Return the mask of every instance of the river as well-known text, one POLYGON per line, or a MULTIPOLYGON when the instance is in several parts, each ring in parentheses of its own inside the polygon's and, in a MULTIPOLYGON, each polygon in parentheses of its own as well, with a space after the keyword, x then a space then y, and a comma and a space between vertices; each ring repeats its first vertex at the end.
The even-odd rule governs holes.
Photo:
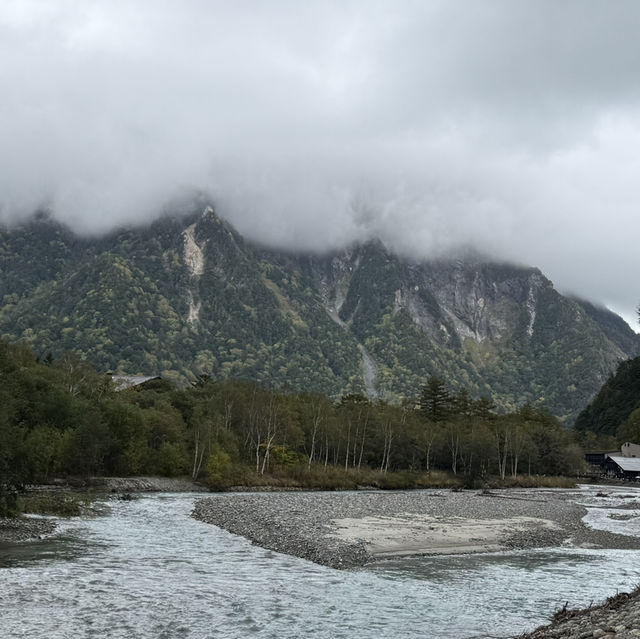
MULTIPOLYGON (((110 501, 105 515, 63 521, 56 536, 41 541, 0 547, 0 636, 4 638, 54 639, 83 638, 216 638, 355 637, 362 639, 425 637, 449 639, 513 636, 547 622, 551 613, 569 600, 572 606, 583 606, 640 583, 640 564, 634 551, 565 548, 468 556, 407 559, 381 562, 360 570, 338 571, 253 546, 247 541, 189 517, 195 499, 203 495, 156 494, 129 501, 110 501)), ((575 491, 575 499, 589 505, 589 524, 640 535, 640 510, 629 509, 629 493, 640 497, 638 488, 605 489, 610 495, 605 509, 594 489, 584 487, 575 491), (618 512, 622 520, 607 516, 618 512)))

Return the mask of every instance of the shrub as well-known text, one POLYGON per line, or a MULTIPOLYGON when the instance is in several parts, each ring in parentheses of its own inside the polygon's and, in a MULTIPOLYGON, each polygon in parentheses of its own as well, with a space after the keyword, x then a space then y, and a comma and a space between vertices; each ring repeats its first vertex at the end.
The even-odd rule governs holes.
POLYGON ((233 474, 233 467, 230 455, 224 449, 219 446, 215 446, 212 453, 208 456, 206 465, 207 477, 207 485, 213 490, 222 490, 230 486, 233 474))

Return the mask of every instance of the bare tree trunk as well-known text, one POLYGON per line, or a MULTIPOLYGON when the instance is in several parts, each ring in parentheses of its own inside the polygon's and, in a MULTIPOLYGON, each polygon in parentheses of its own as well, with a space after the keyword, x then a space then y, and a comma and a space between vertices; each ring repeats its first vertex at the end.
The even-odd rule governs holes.
POLYGON ((275 433, 273 433, 266 443, 265 453, 263 457, 263 461, 261 470, 261 474, 264 474, 266 468, 268 469, 269 460, 270 456, 270 451, 273 440, 275 436, 275 433))
POLYGON ((199 448, 199 429, 197 429, 195 433, 194 457, 193 463, 192 474, 192 479, 196 479, 197 476, 196 471, 197 463, 199 448))
POLYGON ((326 469, 328 465, 329 451, 329 446, 328 433, 325 433, 325 454, 324 465, 325 469, 326 469))
POLYGON ((202 446, 196 469, 195 470, 195 475, 193 476, 193 480, 197 478, 200 472, 202 465, 205 453, 206 447, 202 446))
POLYGON ((224 426, 225 430, 229 431, 231 427, 232 416, 233 402, 225 399, 224 408, 224 426))
POLYGON ((355 468, 356 466, 357 444, 359 432, 359 427, 360 426, 356 425, 356 429, 354 434, 352 452, 352 467, 355 468))
POLYGON ((348 469, 349 454, 350 448, 350 440, 351 426, 351 422, 352 421, 348 420, 348 426, 347 439, 345 457, 345 471, 349 470, 348 469))
POLYGON ((206 442, 201 442, 201 432, 199 428, 195 435, 195 442, 194 457, 192 473, 192 479, 197 479, 201 469, 206 451, 208 447, 206 442))
POLYGON ((383 452, 380 470, 386 474, 390 461, 391 443, 392 444, 394 434, 392 424, 390 420, 385 420, 383 428, 384 439, 383 446, 383 452))
POLYGON ((387 442, 386 459, 384 470, 385 475, 387 473, 390 462, 390 455, 391 451, 392 443, 394 436, 390 425, 389 429, 387 442))
POLYGON ((319 426, 322 421, 322 418, 320 412, 320 403, 314 407, 313 428, 312 433, 311 448, 308 463, 308 467, 310 468, 315 455, 316 443, 316 439, 319 426))
POLYGON ((362 436, 360 444, 360 449, 358 461, 358 469, 360 469, 362 464, 363 454, 364 449, 365 441, 367 426, 367 422, 366 420, 363 429, 362 436))
POLYGON ((452 426, 450 427, 449 438, 449 446, 451 454, 451 466, 453 474, 457 474, 458 459, 460 439, 460 435, 457 429, 452 426))
POLYGON ((518 424, 515 424, 512 437, 512 475, 515 479, 517 476, 520 455, 523 449, 525 437, 518 424))
POLYGON ((315 452, 316 439, 317 429, 317 423, 314 419, 314 424, 312 434, 311 448, 308 460, 308 468, 310 468, 314 458, 315 452))
POLYGON ((495 433, 497 452, 498 469, 500 478, 504 480, 506 476, 506 470, 508 454, 508 432, 505 426, 505 428, 501 434, 498 426, 496 427, 495 433))

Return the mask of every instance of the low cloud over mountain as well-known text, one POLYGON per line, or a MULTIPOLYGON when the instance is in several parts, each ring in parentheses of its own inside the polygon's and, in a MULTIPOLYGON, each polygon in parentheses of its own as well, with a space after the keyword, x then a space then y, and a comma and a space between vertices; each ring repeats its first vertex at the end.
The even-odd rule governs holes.
POLYGON ((82 232, 100 232, 124 222, 150 220, 170 204, 204 193, 247 236, 278 247, 320 250, 377 235, 404 253, 430 257, 467 245, 496 257, 541 267, 560 288, 606 303, 632 321, 639 294, 630 277, 640 269, 640 254, 637 250, 640 146, 640 40, 640 6, 634 2, 437 2, 203 2, 136 4, 119 1, 86 3, 62 1, 4 2, 0 8, 0 75, 4 89, 0 107, 0 211, 6 222, 44 207, 82 232))

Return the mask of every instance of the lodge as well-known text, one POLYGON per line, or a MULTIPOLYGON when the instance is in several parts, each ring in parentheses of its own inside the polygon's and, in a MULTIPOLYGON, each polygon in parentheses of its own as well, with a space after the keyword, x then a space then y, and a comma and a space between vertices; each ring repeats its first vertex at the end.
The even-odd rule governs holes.
POLYGON ((640 458, 634 457, 626 457, 619 455, 615 455, 607 454, 604 464, 604 471, 607 476, 633 481, 640 481, 640 458))
POLYGON ((585 458, 588 464, 602 475, 607 477, 627 480, 632 481, 640 481, 640 445, 629 442, 625 442, 619 451, 586 453, 585 458))

